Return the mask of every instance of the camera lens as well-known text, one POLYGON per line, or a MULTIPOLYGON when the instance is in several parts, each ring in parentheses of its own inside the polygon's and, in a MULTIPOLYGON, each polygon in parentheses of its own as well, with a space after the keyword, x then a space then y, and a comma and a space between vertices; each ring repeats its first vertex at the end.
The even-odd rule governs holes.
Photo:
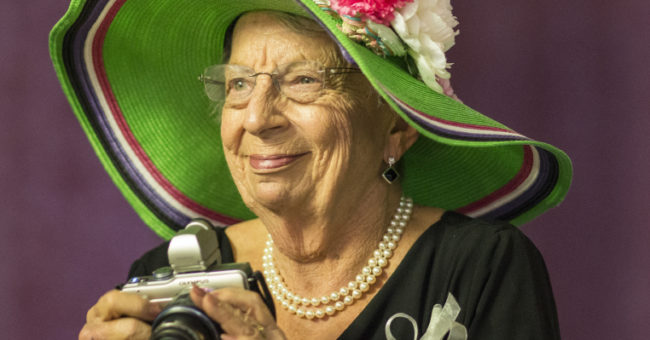
POLYGON ((219 334, 216 324, 193 304, 188 293, 179 296, 171 302, 166 307, 154 321, 152 327, 152 335, 150 339, 155 340, 197 340, 218 339, 219 334))

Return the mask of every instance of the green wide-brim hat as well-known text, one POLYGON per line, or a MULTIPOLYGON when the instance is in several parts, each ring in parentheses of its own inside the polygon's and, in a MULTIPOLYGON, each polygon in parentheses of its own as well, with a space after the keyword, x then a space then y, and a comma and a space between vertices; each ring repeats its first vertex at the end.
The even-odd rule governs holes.
POLYGON ((351 40, 338 29, 336 20, 310 0, 73 0, 68 11, 52 30, 50 37, 50 51, 58 77, 75 113, 95 150, 112 179, 143 220, 159 235, 168 238, 194 217, 204 217, 221 226, 252 218, 254 214, 243 204, 224 160, 218 123, 210 113, 214 109, 196 77, 209 65, 220 63, 226 28, 245 11, 274 10, 308 16, 321 23, 337 42, 345 58, 356 64, 375 88, 400 116, 420 132, 420 138, 401 160, 403 190, 417 203, 461 212, 471 216, 508 220, 517 225, 530 220, 562 201, 570 185, 572 171, 570 161, 566 154, 551 145, 532 140, 466 106, 429 88, 392 59, 380 57, 367 48, 351 40))

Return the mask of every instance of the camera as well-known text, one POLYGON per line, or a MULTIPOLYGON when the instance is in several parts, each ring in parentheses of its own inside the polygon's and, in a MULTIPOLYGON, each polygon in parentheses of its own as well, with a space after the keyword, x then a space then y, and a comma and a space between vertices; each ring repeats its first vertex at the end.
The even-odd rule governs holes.
POLYGON ((141 295, 153 302, 165 304, 163 310, 153 322, 151 339, 161 340, 174 339, 185 340, 218 339, 221 332, 219 325, 212 320, 193 304, 189 296, 190 289, 195 285, 210 290, 228 287, 237 287, 257 292, 263 299, 270 311, 275 316, 274 305, 261 273, 252 271, 249 263, 236 263, 222 264, 217 235, 208 221, 201 219, 194 219, 170 240, 167 253, 170 266, 156 269, 151 276, 134 277, 122 286, 122 291, 141 295))

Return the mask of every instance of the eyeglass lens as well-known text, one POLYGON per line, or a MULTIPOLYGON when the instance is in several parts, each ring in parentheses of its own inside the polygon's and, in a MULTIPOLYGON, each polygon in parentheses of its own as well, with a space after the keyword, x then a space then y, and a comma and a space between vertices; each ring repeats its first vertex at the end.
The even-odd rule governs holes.
POLYGON ((200 78, 204 83, 206 93, 211 100, 229 105, 238 105, 246 103, 250 98, 254 89, 258 76, 270 76, 276 89, 285 96, 293 100, 303 103, 308 103, 317 99, 325 85, 328 70, 342 70, 338 73, 358 72, 358 69, 335 68, 325 68, 317 62, 309 61, 302 61, 279 66, 273 73, 257 72, 247 66, 222 64, 208 67, 200 78))

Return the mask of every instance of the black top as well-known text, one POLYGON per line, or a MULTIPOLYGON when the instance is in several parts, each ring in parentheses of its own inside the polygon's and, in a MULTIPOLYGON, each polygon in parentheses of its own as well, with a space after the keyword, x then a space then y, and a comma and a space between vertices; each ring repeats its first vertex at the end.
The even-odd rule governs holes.
MULTIPOLYGON (((390 317, 397 313, 406 313, 415 319, 419 328, 419 338, 428 326, 433 306, 437 304, 444 305, 449 292, 453 294, 461 308, 457 321, 468 329, 468 339, 560 339, 555 305, 546 268, 541 255, 529 239, 515 227, 503 222, 488 222, 474 219, 452 212, 446 212, 439 221, 427 229, 414 244, 395 271, 362 312, 342 334, 340 339, 386 339, 385 324, 390 317)), ((166 256, 167 242, 149 252, 133 264, 129 273, 130 277, 148 275, 156 268, 168 265, 166 256)), ((406 319, 396 319, 391 326, 392 333, 398 340, 413 339, 413 327, 406 319)), ((233 261, 232 249, 224 231, 217 228, 224 263, 233 261)))

